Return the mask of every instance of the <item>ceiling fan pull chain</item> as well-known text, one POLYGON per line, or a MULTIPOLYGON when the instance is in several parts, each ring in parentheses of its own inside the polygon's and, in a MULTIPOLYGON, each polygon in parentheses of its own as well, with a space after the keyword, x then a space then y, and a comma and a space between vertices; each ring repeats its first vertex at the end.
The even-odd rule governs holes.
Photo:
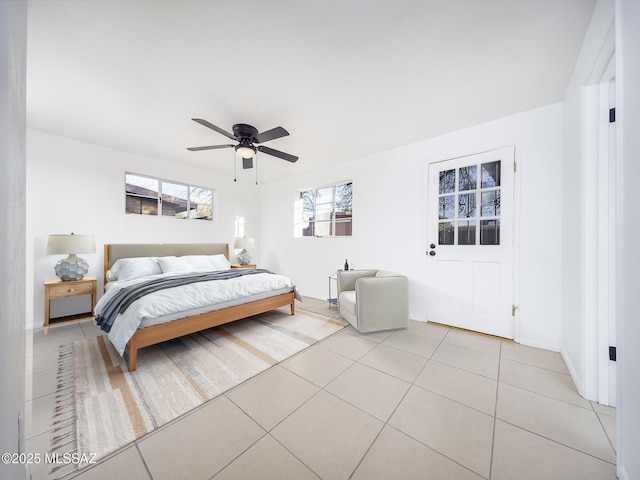
POLYGON ((232 155, 234 167, 234 182, 237 182, 237 161, 235 153, 235 150, 232 155))
POLYGON ((256 151, 254 158, 255 158, 255 165, 256 181, 256 185, 258 185, 258 162, 257 160, 258 156, 256 151))

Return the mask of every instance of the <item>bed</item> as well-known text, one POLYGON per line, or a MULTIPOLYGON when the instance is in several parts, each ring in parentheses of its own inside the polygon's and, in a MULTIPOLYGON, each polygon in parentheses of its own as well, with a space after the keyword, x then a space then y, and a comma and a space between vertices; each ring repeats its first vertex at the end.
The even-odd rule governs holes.
MULTIPOLYGON (((127 329, 134 332, 124 334, 124 338, 112 328, 109 337, 119 351, 127 359, 129 371, 135 371, 138 350, 145 347, 285 306, 290 306, 291 315, 295 315, 295 286, 291 280, 281 276, 258 272, 241 271, 228 268, 228 275, 243 275, 241 279, 233 279, 239 286, 242 279, 252 277, 257 280, 266 278, 275 284, 267 286, 260 284, 260 293, 246 293, 244 288, 236 287, 242 293, 233 293, 239 298, 196 308, 191 307, 186 310, 157 318, 143 319, 137 328, 127 324, 127 329)), ((121 271, 121 278, 115 278, 112 268, 133 263, 152 265, 148 259, 161 259, 163 266, 194 259, 218 262, 218 257, 226 259, 226 264, 229 268, 229 244, 105 244, 104 249, 104 277, 105 293, 96 306, 96 314, 102 322, 100 315, 109 299, 128 284, 121 271)), ((133 312, 130 316, 144 317, 143 313, 133 312)), ((192 288, 205 288, 206 282, 202 281, 200 285, 192 288)), ((169 268, 159 276, 171 275, 169 268)), ((131 283, 140 282, 139 278, 130 281, 131 283)), ((156 270, 147 273, 157 274, 156 270)), ((133 319, 134 324, 140 319, 133 319)), ((120 313, 114 324, 119 320, 120 313)))

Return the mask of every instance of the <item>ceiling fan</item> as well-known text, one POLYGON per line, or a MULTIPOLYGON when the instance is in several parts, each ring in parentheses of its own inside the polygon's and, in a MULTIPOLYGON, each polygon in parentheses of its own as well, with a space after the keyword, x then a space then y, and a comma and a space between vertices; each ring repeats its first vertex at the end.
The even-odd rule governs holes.
POLYGON ((282 127, 277 127, 261 133, 253 126, 246 124, 234 124, 232 134, 203 119, 194 118, 192 120, 225 136, 232 140, 237 141, 237 144, 229 144, 195 147, 186 148, 191 151, 196 151, 226 148, 235 148, 236 152, 243 158, 243 168, 248 169, 253 168, 253 158, 257 151, 280 158, 293 163, 297 161, 298 157, 284 152, 260 145, 256 147, 254 144, 259 144, 289 135, 289 133, 282 127))

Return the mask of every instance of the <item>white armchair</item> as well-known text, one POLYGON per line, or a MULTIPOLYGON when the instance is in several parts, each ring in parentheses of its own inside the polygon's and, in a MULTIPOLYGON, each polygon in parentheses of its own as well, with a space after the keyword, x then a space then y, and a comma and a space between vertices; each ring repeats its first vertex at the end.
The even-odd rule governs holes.
POLYGON ((409 320, 408 291, 408 281, 407 277, 380 270, 354 270, 352 271, 339 271, 337 277, 337 290, 339 310, 343 318, 359 331, 363 333, 391 329, 406 328, 409 320))

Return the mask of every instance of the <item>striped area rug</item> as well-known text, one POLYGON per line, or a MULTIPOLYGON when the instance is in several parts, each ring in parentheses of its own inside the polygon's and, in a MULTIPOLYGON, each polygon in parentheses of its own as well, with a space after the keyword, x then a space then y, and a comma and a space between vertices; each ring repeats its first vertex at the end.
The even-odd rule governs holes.
POLYGON ((292 316, 280 309, 139 350, 136 371, 130 373, 123 358, 119 356, 106 337, 102 336, 73 343, 73 358, 77 445, 78 453, 94 454, 99 458, 127 444, 291 356, 346 326, 345 322, 304 312, 292 316))

